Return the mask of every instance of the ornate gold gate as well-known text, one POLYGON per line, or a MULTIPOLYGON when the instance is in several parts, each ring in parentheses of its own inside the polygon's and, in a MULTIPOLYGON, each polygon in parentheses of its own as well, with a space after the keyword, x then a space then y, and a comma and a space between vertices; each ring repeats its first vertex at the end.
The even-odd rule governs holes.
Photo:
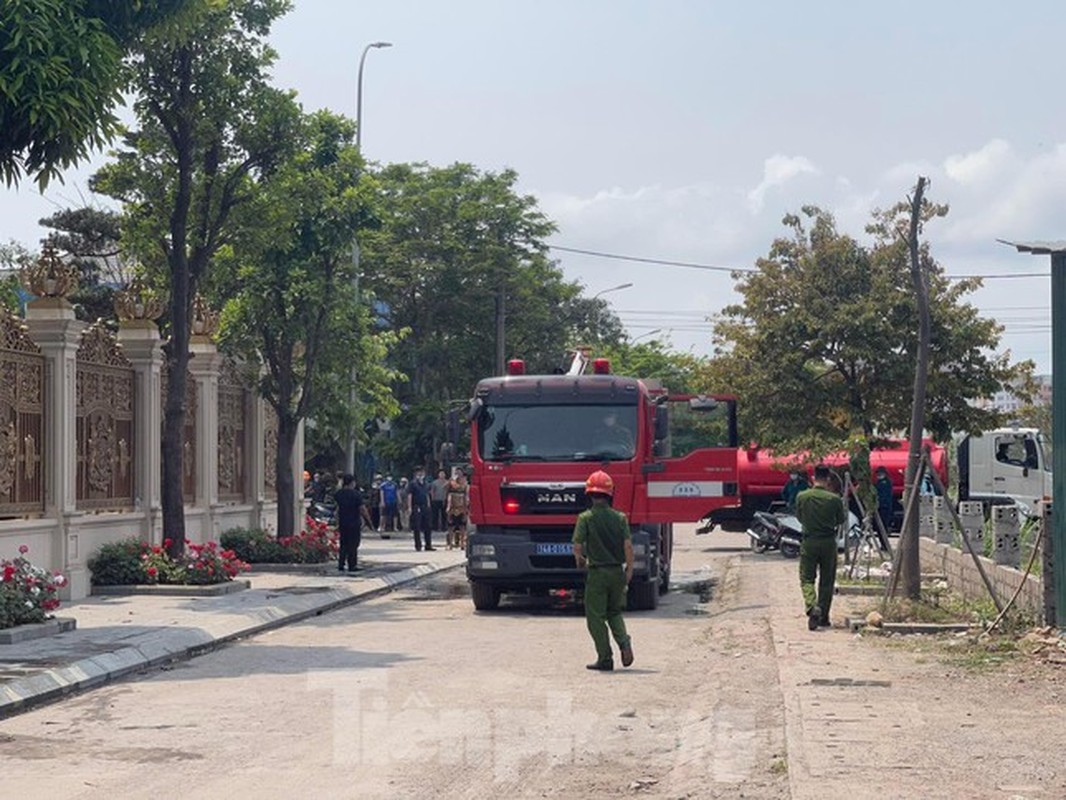
POLYGON ((82 336, 77 355, 76 392, 76 430, 77 452, 76 504, 79 509, 116 511, 131 509, 133 505, 134 452, 133 443, 134 417, 134 383, 132 367, 114 338, 99 321, 86 329, 82 336))
MULTIPOLYGON (((197 485, 196 476, 196 424, 198 403, 196 382, 191 374, 186 372, 185 415, 183 432, 182 457, 182 489, 183 501, 187 504, 195 502, 197 485)), ((169 375, 166 361, 164 359, 161 375, 161 409, 165 410, 169 375)), ((165 419, 160 423, 165 426, 165 419)))
POLYGON ((248 410, 248 393, 233 362, 225 358, 220 369, 218 395, 218 494, 220 502, 244 502, 246 490, 246 430, 245 423, 248 410))
POLYGON ((44 361, 36 344, 29 338, 21 321, 6 309, 0 309, 0 515, 16 516, 43 511, 43 474, 41 452, 43 446, 44 388, 44 361))
POLYGON ((276 487, 277 444, 278 426, 278 418, 273 406, 265 404, 264 416, 265 420, 263 445, 264 449, 264 465, 263 488, 264 496, 270 499, 276 499, 277 494, 276 487))

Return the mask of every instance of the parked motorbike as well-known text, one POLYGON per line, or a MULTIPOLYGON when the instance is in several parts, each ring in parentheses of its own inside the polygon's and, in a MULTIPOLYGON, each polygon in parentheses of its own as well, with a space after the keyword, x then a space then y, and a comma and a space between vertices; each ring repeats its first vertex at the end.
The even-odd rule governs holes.
MULTIPOLYGON (((752 551, 759 553, 777 549, 786 558, 798 558, 803 536, 801 523, 793 514, 769 511, 765 512, 757 511, 753 517, 752 522, 746 532, 750 536, 752 551)), ((849 511, 847 541, 852 545, 862 537, 862 528, 858 517, 849 511)), ((838 550, 843 550, 845 546, 845 538, 842 534, 837 537, 838 550)))
POLYGON ((335 525, 337 509, 335 503, 316 502, 312 502, 308 509, 308 515, 317 522, 335 525))
POLYGON ((784 557, 793 558, 798 557, 802 533, 802 526, 793 514, 756 511, 746 532, 750 538, 753 551, 760 553, 770 550, 779 550, 784 557))

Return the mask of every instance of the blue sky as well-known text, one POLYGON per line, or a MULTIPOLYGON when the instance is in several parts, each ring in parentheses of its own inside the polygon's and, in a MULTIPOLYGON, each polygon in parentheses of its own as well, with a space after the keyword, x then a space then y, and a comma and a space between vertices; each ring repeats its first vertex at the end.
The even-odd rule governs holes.
MULTIPOLYGON (((920 172, 931 177, 930 199, 951 204, 951 215, 926 229, 936 257, 953 275, 1047 272, 1047 259, 1022 256, 995 242, 997 238, 1066 238, 1066 222, 1058 211, 1066 200, 1066 111, 1052 90, 1059 70, 1054 33, 1066 28, 1066 4, 1036 1, 1008 4, 988 2, 715 2, 711 0, 448 0, 295 0, 295 9, 275 27, 276 83, 296 89, 305 108, 327 107, 354 116, 357 64, 364 44, 381 39, 395 46, 368 54, 363 99, 363 153, 373 161, 471 162, 484 169, 513 168, 560 228, 555 245, 646 257, 746 268, 767 251, 785 213, 811 203, 834 211, 840 229, 859 237, 871 210, 905 197, 920 172)), ((729 274, 616 261, 557 252, 562 269, 593 293, 630 281, 634 286, 606 295, 634 338, 658 329, 679 349, 709 353, 710 317, 735 298, 729 274)), ((1007 327, 1002 346, 1048 370, 1050 355, 1049 279, 992 279, 972 300, 1007 327)), ((32 187, 0 191, 0 238, 34 243, 42 235, 34 220, 85 192, 86 167, 40 197, 32 187)))

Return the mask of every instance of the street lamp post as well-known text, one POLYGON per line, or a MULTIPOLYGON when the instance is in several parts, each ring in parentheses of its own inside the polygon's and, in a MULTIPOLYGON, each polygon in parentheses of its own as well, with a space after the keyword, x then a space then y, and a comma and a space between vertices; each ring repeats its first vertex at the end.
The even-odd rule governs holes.
POLYGON ((362 97, 363 75, 365 61, 368 53, 371 49, 386 48, 393 46, 391 42, 378 41, 366 45, 361 55, 358 69, 357 84, 357 96, 356 119, 357 126, 356 135, 356 148, 361 153, 361 139, 362 127, 361 123, 362 113, 362 97))
MULTIPOLYGON (((364 66, 368 52, 372 49, 388 48, 392 46, 391 42, 378 41, 367 44, 362 51, 358 66, 356 108, 356 147, 358 154, 362 155, 361 145, 362 123, 362 95, 364 66)), ((352 244, 352 257, 353 271, 352 284, 355 301, 359 304, 360 252, 357 235, 353 233, 352 244)), ((347 472, 354 475, 356 471, 356 461, 357 441, 356 426, 352 424, 345 456, 347 472)), ((351 378, 350 407, 354 415, 358 401, 356 368, 353 362, 351 378)))

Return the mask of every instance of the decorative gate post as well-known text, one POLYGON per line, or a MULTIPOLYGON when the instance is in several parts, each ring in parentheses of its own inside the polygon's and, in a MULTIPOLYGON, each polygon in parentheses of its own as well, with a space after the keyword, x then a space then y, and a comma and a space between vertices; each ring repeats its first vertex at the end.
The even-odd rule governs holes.
POLYGON ((38 298, 26 305, 26 323, 32 338, 40 348, 46 364, 45 443, 43 454, 45 469, 45 515, 56 519, 56 531, 53 543, 51 568, 61 570, 69 579, 62 593, 65 599, 85 597, 89 594, 89 575, 85 562, 89 554, 81 551, 78 533, 71 521, 82 513, 76 510, 76 358, 80 335, 86 326, 77 319, 66 296, 76 288, 76 270, 64 264, 52 246, 46 245, 37 263, 23 271, 21 278, 25 288, 38 298))
POLYGON ((163 301, 149 290, 139 278, 135 278, 127 288, 117 293, 114 306, 119 320, 118 339, 134 369, 135 429, 134 433, 135 463, 134 487, 135 509, 144 515, 142 538, 153 544, 162 543, 161 490, 161 432, 162 426, 161 387, 162 356, 160 336, 156 321, 164 310, 163 301))
POLYGON ((202 515, 201 542, 216 538, 212 511, 219 505, 218 488, 218 382, 222 359, 213 338, 218 329, 219 315, 210 309, 202 297, 198 295, 194 298, 192 312, 192 334, 190 338, 190 351, 189 374, 196 384, 197 409, 196 432, 196 501, 202 515))

